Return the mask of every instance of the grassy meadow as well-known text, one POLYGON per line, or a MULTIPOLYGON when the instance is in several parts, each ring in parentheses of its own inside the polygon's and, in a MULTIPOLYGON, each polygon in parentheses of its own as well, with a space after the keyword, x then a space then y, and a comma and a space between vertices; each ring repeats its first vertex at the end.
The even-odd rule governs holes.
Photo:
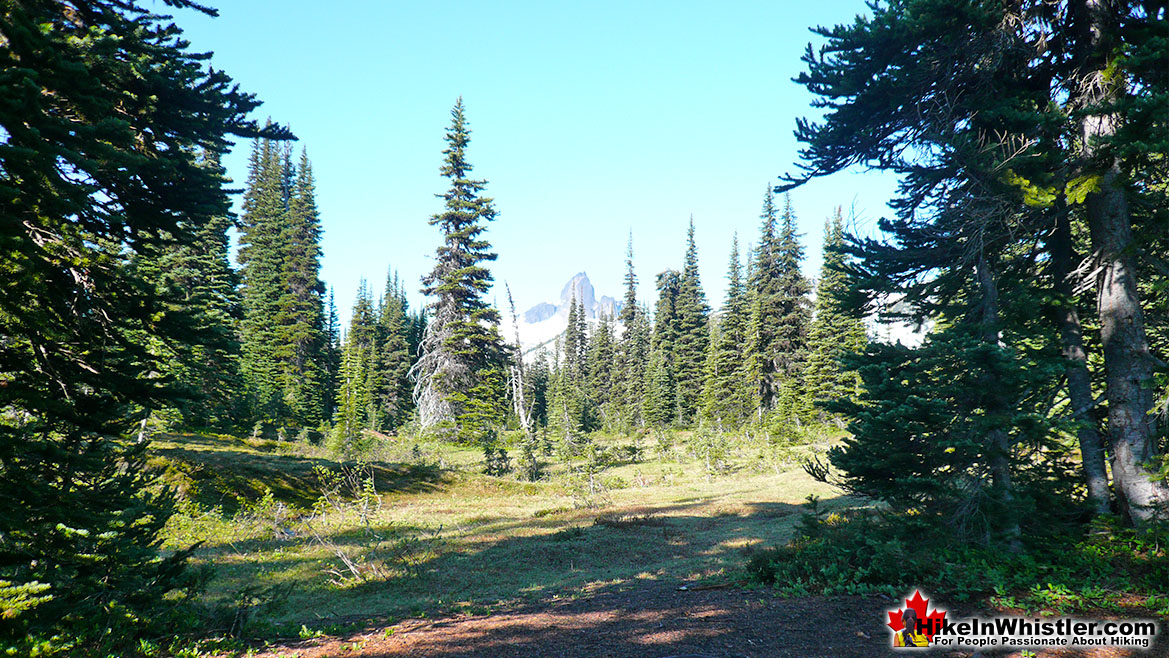
POLYGON ((830 509, 845 504, 829 486, 814 481, 797 465, 800 455, 824 450, 830 438, 798 447, 746 442, 733 448, 677 432, 640 439, 597 437, 602 457, 541 455, 545 472, 539 481, 527 482, 514 472, 498 478, 482 475, 483 456, 474 448, 385 436, 366 462, 338 462, 320 447, 302 443, 190 434, 161 434, 154 439, 154 460, 180 495, 180 510, 166 527, 164 547, 176 550, 200 542, 193 561, 210 575, 202 598, 218 614, 222 631, 236 634, 262 628, 282 633, 310 633, 373 619, 390 620, 458 612, 476 614, 517 601, 568 597, 631 587, 649 579, 672 583, 722 582, 734 577, 751 547, 772 545, 790 538, 807 495, 819 495, 830 509))

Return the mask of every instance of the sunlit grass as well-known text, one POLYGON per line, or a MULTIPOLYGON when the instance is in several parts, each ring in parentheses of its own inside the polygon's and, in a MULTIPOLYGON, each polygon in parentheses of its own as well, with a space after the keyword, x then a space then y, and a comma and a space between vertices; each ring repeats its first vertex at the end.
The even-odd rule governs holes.
MULTIPOLYGON (((752 444, 729 455, 729 472, 713 476, 686 451, 686 436, 674 437, 674 448, 664 453, 643 445, 644 462, 620 461, 597 477, 604 490, 586 491, 554 457, 545 457, 547 478, 535 483, 478 474, 478 450, 430 443, 415 449, 409 439, 386 445, 379 457, 398 461, 374 463, 380 505, 363 520, 353 510, 312 513, 312 503, 322 494, 312 466, 339 467, 321 450, 311 446, 213 437, 167 435, 157 443, 158 460, 168 468, 168 479, 188 494, 181 511, 166 528, 168 549, 203 541, 195 562, 212 566, 215 574, 204 597, 211 604, 230 605, 245 588, 277 587, 282 604, 267 611, 273 622, 307 626, 346 619, 397 618, 474 610, 536 598, 563 597, 639 586, 651 580, 678 584, 704 578, 725 578, 740 567, 745 547, 778 543, 788 539, 809 493, 831 500, 839 493, 807 476, 795 463, 793 450, 752 444), (346 572, 337 554, 338 549, 355 561, 376 565, 365 580, 346 572), (428 464, 409 464, 422 452, 428 464), (239 491, 219 491, 222 486, 239 486, 239 491)), ((597 437, 613 449, 630 442, 627 438, 597 437)), ((815 445, 794 452, 823 450, 815 445)))

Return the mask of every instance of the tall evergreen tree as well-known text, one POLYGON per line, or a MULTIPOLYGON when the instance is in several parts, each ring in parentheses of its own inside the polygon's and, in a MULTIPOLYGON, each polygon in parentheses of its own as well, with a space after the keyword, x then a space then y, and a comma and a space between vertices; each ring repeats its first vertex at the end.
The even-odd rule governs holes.
MULTIPOLYGON (((5 3, 0 10, 0 69, 4 78, 0 146, 0 278, 0 424, 0 600, 30 593, 27 605, 4 609, 3 642, 19 655, 42 651, 41 639, 70 646, 71 655, 123 653, 140 626, 163 620, 164 597, 185 587, 183 551, 166 556, 159 551, 159 533, 173 511, 173 497, 155 486, 144 455, 147 444, 119 440, 151 410, 173 404, 173 379, 150 375, 168 370, 148 344, 198 341, 202 335, 180 314, 167 313, 179 303, 131 266, 130 260, 157 261, 165 251, 191 244, 230 210, 221 170, 200 163, 200 152, 222 154, 230 147, 226 135, 282 137, 278 129, 263 130, 245 118, 259 104, 221 71, 209 69, 208 56, 189 52, 180 28, 134 0, 79 2, 5 3)), ((191 2, 176 0, 169 6, 213 12, 191 2)))
POLYGON ((576 452, 581 446, 585 429, 584 422, 585 416, 584 399, 579 385, 567 364, 568 352, 564 343, 558 339, 555 348, 557 359, 556 366, 551 375, 549 390, 548 426, 564 447, 571 452, 576 452))
POLYGON ((622 307, 618 315, 618 319, 622 327, 623 333, 628 333, 639 310, 637 299, 637 279, 633 263, 634 252, 631 231, 627 243, 624 280, 625 287, 622 307))
POLYGON ((386 287, 379 311, 378 326, 378 348, 377 352, 378 386, 375 393, 384 429, 393 429, 404 423, 413 406, 413 402, 408 374, 413 362, 409 350, 409 324, 408 309, 405 293, 396 275, 391 277, 387 275, 386 287))
POLYGON ((585 373, 585 360, 588 345, 587 326, 584 311, 578 303, 575 289, 571 295, 566 329, 564 334, 563 349, 564 356, 563 360, 565 373, 569 381, 577 385, 583 384, 585 373))
POLYGON ((378 371, 376 367, 378 355, 378 321, 370 290, 365 280, 361 278, 342 349, 342 358, 333 425, 333 445, 347 455, 359 444, 366 430, 377 430, 381 419, 377 398, 378 371))
POLYGON ((612 385, 615 366, 615 349, 611 317, 602 314, 599 324, 591 336, 585 361, 585 386, 590 408, 596 415, 596 424, 601 427, 612 427, 617 417, 612 385))
POLYGON ((702 389, 703 373, 709 341, 709 321, 710 309, 700 283, 693 219, 691 216, 687 234, 687 247, 682 275, 680 280, 675 308, 677 320, 677 336, 674 343, 675 375, 678 392, 676 400, 680 425, 690 425, 695 418, 702 389))
POLYGON ((667 355, 663 346, 657 345, 651 350, 645 376, 645 392, 642 413, 646 423, 652 427, 663 428, 672 425, 676 419, 676 382, 667 361, 667 355))
POLYGON ((336 403, 340 378, 342 355, 341 328, 335 301, 334 291, 330 287, 326 313, 325 340, 320 359, 323 365, 324 388, 327 403, 325 409, 326 418, 332 419, 336 412, 336 403))
POLYGON ((430 223, 443 231, 443 244, 438 247, 435 268, 423 280, 423 292, 434 299, 429 305, 431 313, 421 345, 421 358, 412 369, 416 383, 414 395, 423 428, 445 421, 455 421, 463 411, 462 399, 475 387, 482 371, 503 367, 504 347, 498 332, 499 313, 483 299, 494 279, 484 264, 497 258, 483 235, 487 223, 494 220, 496 213, 490 198, 480 196, 487 182, 469 178, 472 167, 465 157, 470 137, 461 96, 451 112, 452 121, 444 138, 447 143, 441 174, 450 180, 450 189, 439 197, 444 199, 444 211, 431 217, 430 223))
POLYGON ((315 181, 307 152, 302 149, 299 166, 294 169, 290 163, 290 153, 285 155, 284 179, 292 182, 283 186, 287 193, 287 209, 281 242, 282 260, 281 289, 276 320, 278 324, 277 349, 283 382, 283 395, 291 422, 302 427, 316 427, 322 422, 327 404, 325 400, 325 365, 321 359, 326 339, 325 333, 324 284, 319 278, 321 251, 320 240, 322 232, 315 197, 315 181))
POLYGON ((774 328, 772 347, 773 361, 779 374, 785 382, 792 382, 797 376, 804 360, 811 314, 809 295, 811 286, 801 269, 804 253, 796 232, 795 219, 791 204, 790 195, 785 194, 781 228, 777 243, 774 266, 779 276, 778 295, 772 299, 776 306, 778 324, 774 328))
MULTIPOLYGON (((1105 351, 1107 397, 1121 402, 1108 410, 1111 436, 1117 491, 1138 499, 1136 519, 1149 520, 1169 496, 1147 467, 1159 450, 1148 441, 1150 396, 1133 392, 1134 382, 1149 381, 1148 359, 1132 370, 1134 354, 1148 350, 1130 258, 1135 254, 1126 197, 1136 193, 1113 185, 1124 167, 1140 167, 1142 147, 1129 151, 1130 160, 1117 157, 1126 140, 1117 131, 1130 120, 1148 134, 1164 134, 1164 120, 1150 122, 1140 109, 1148 99, 1129 96, 1120 89, 1137 78, 1119 52, 1164 52, 1164 40, 1148 40, 1146 30, 1162 20, 1134 3, 1077 2, 1059 6, 1034 1, 999 5, 908 0, 877 6, 871 19, 819 31, 832 42, 822 55, 806 54, 809 71, 799 79, 833 108, 822 124, 799 123, 807 176, 830 173, 861 162, 904 174, 896 219, 881 223, 889 241, 859 241, 855 251, 862 257, 875 294, 899 293, 926 312, 964 316, 967 332, 983 342, 964 356, 971 370, 984 373, 973 397, 981 419, 998 421, 982 429, 984 455, 998 509, 1014 511, 998 519, 1005 538, 1020 538, 1019 522, 1039 520, 1051 505, 1020 516, 1016 478, 1028 462, 1018 462, 1011 414, 1029 409, 1022 391, 997 384, 988 357, 1022 353, 1037 339, 1020 331, 1023 315, 1012 308, 1022 297, 1035 305, 1036 262, 1051 256, 1057 279, 1068 279, 1067 250, 1048 239, 1050 254, 1038 255, 1029 236, 1066 233, 1065 221, 1083 222, 1076 206, 1083 205, 1092 246, 1100 262, 1097 298, 1103 336, 1116 341, 1117 352, 1105 351), (1135 112, 1123 118, 1117 109, 1126 105, 1135 112)), ((1080 375, 1086 363, 1078 322, 1072 313, 1060 313, 1039 344, 1059 342, 1080 375)), ((1069 375, 1068 395, 1077 410, 1094 407, 1089 386, 1075 385, 1069 375)), ((1085 463, 1098 465, 1099 450, 1088 448, 1093 432, 1079 432, 1085 463)), ((1101 467, 1088 480, 1101 491, 1101 467)), ((1067 304, 1068 295, 1057 288, 1054 296, 1067 304)))
POLYGON ((616 366, 613 370, 611 389, 615 403, 613 411, 619 416, 619 425, 628 430, 643 426, 642 410, 644 395, 645 371, 648 362, 651 331, 646 313, 637 300, 637 277, 634 269, 632 235, 630 235, 627 245, 624 280, 625 286, 623 304, 618 316, 621 329, 620 339, 616 346, 616 366))
POLYGON ((622 420, 626 427, 633 429, 645 426, 643 410, 645 404, 647 371, 651 351, 653 328, 650 323, 648 310, 644 306, 640 306, 620 344, 620 369, 614 372, 614 391, 620 395, 622 420))
POLYGON ((244 312, 241 327, 242 367, 256 416, 273 422, 284 414, 283 385, 278 349, 278 318, 282 294, 283 250, 282 238, 285 211, 282 166, 279 146, 269 139, 258 139, 253 142, 240 226, 240 246, 237 257, 240 264, 241 294, 244 312))
POLYGON ((748 419, 752 410, 752 384, 748 378, 746 354, 748 343, 749 297, 741 269, 737 234, 733 241, 728 273, 728 286, 727 297, 717 322, 713 324, 712 338, 708 351, 702 397, 702 419, 712 424, 721 431, 736 428, 748 419))
POLYGON ((868 341, 860 311, 853 302, 846 270, 843 218, 841 208, 837 206, 834 216, 826 223, 823 250, 823 262, 816 290, 815 314, 808 333, 808 356, 803 375, 804 393, 814 405, 821 406, 824 402, 856 396, 859 391, 860 381, 856 372, 845 369, 841 360, 845 355, 862 353, 868 341))
MULTIPOLYGON (((154 259, 138 257, 134 263, 139 275, 160 287, 158 299, 170 301, 166 313, 176 316, 190 316, 188 322, 199 335, 183 342, 152 342, 152 347, 166 365, 168 375, 173 378, 182 394, 176 402, 184 423, 189 426, 228 429, 242 420, 238 392, 241 388, 237 326, 240 310, 236 274, 230 265, 228 230, 233 222, 227 214, 212 219, 195 230, 193 242, 174 241, 154 259)), ((205 152, 201 155, 201 165, 223 175, 217 155, 205 152)))
POLYGON ((780 247, 776 231, 777 218, 772 189, 769 185, 765 192, 761 215, 760 240, 749 262, 748 290, 751 313, 748 331, 748 377, 754 382, 755 398, 759 403, 758 411, 762 413, 773 406, 778 395, 780 386, 780 363, 782 356, 779 352, 777 333, 779 328, 782 307, 781 272, 778 263, 780 247))

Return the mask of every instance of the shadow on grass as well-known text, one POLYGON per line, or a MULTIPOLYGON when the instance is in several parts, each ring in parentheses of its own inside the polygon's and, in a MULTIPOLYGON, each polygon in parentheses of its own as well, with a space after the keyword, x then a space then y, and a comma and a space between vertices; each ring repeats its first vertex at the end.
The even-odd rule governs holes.
MULTIPOLYGON (((426 529, 397 524, 374 527, 386 539, 381 556, 393 577, 338 587, 328 584, 325 570, 338 565, 328 552, 307 541, 260 541, 232 544, 233 551, 249 554, 246 559, 234 559, 222 546, 204 555, 215 563, 226 557, 214 588, 221 596, 249 582, 288 582, 288 573, 298 574, 300 582, 275 620, 292 626, 441 614, 564 597, 576 597, 597 591, 635 589, 649 583, 691 584, 702 580, 724 582, 742 565, 747 547, 773 545, 789 538, 802 509, 799 505, 769 502, 741 504, 736 513, 714 512, 708 516, 698 511, 699 503, 573 511, 551 517, 492 520, 427 545, 426 529), (425 548, 407 568, 395 562, 394 542, 409 541, 420 536, 425 548)), ((327 537, 335 545, 360 552, 367 540, 360 532, 351 529, 327 537)))
MULTIPOLYGON (((184 437, 181 443, 171 441, 161 442, 151 451, 164 470, 163 481, 177 488, 181 496, 206 508, 219 507, 228 515, 239 510, 241 500, 256 501, 270 491, 275 499, 288 505, 303 509, 310 508, 322 493, 314 468, 318 466, 337 471, 342 463, 327 459, 296 456, 257 451, 243 441, 204 436, 184 437), (214 446, 214 449, 200 449, 201 446, 214 446)), ((380 493, 417 493, 436 489, 444 481, 444 473, 434 466, 371 463, 376 485, 380 493)))

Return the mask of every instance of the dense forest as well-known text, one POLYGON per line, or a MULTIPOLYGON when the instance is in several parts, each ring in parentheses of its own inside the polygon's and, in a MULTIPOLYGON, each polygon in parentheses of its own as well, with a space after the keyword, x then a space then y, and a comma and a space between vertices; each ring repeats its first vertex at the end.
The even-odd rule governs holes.
MULTIPOLYGON (((177 503, 146 463, 152 432, 206 432, 317 446, 342 460, 363 460, 385 442, 412 436, 476 449, 485 476, 539 482, 554 463, 604 462, 608 437, 688 436, 708 458, 742 441, 794 445, 832 434, 841 440, 801 461, 804 472, 871 506, 829 524, 813 509, 800 540, 753 556, 744 568, 758 581, 826 592, 838 581, 904 584, 956 577, 946 561, 1023 571, 1093 536, 1127 554, 1141 537, 1165 536, 1169 502, 1169 92, 1165 2, 946 2, 927 0, 880 2, 851 24, 813 30, 825 45, 807 50, 800 78, 823 116, 798 122, 799 155, 775 155, 777 179, 763 189, 757 233, 703 249, 702 258, 727 258, 725 299, 716 307, 699 278, 701 223, 691 218, 678 265, 639 285, 632 237, 625 247, 624 294, 618 315, 590 323, 573 297, 566 331, 543 349, 525 352, 512 325, 516 310, 493 308, 490 183, 473 177, 470 119, 461 97, 451 111, 438 170, 433 269, 361 284, 345 327, 321 272, 322 225, 309 143, 294 149, 294 128, 252 119, 260 103, 188 46, 171 19, 136 1, 0 3, 0 273, 0 605, 0 642, 14 654, 96 654, 126 645, 182 611, 203 577, 187 564, 194 549, 161 551, 159 537, 177 503), (800 235, 790 192, 810 180, 858 165, 899 175, 897 198, 876 232, 857 232, 842 209, 824 220, 823 236, 800 235), (231 211, 230 183, 220 162, 235 136, 252 148, 238 216, 231 211), (886 320, 929 324, 921 344, 881 343, 866 328, 886 320), (881 552, 908 541, 935 547, 937 558, 901 568, 903 555, 881 552), (817 277, 805 275, 805 244, 822 238, 824 259, 817 277), (420 309, 406 302, 417 291, 427 300, 420 309)), ((1134 592, 1167 573, 1163 546, 1147 551, 1158 567, 1131 567, 1134 592)), ((165 4, 214 13, 188 0, 165 4)))

